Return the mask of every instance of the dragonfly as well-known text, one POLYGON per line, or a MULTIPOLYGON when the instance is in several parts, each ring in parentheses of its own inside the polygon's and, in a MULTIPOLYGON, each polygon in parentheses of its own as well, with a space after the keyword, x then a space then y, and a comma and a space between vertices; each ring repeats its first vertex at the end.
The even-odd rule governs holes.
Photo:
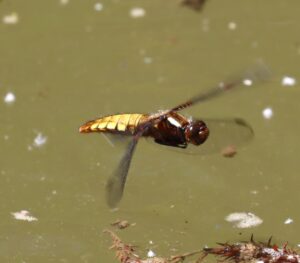
MULTIPOLYGON (((106 185, 106 196, 107 204, 112 208, 116 207, 122 198, 132 158, 141 137, 148 137, 153 139, 155 143, 162 145, 179 149, 186 151, 193 146, 199 148, 205 146, 206 142, 210 140, 210 128, 204 120, 198 119, 188 118, 178 112, 197 104, 202 103, 217 97, 229 91, 245 85, 250 85, 254 81, 266 80, 269 74, 268 68, 264 65, 256 66, 221 83, 203 93, 201 93, 178 105, 170 109, 152 114, 130 113, 118 114, 101 117, 87 122, 79 128, 80 133, 89 133, 98 132, 108 134, 130 136, 130 140, 120 161, 116 169, 109 178, 106 185)), ((252 128, 244 120, 235 118, 227 120, 215 120, 211 122, 218 125, 220 130, 227 126, 238 131, 244 130, 248 134, 253 134, 252 128)), ((220 137, 220 142, 215 142, 215 145, 221 144, 226 138, 226 134, 224 134, 224 138, 220 137)))

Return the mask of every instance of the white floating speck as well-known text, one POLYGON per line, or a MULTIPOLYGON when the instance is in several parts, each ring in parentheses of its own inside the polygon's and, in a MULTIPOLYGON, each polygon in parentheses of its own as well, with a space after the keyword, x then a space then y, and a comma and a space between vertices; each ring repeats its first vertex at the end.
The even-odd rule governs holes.
POLYGON ((69 0, 60 0, 60 4, 63 5, 67 5, 69 2, 69 0))
POLYGON ((229 22, 228 25, 228 29, 231 30, 236 30, 237 26, 237 24, 236 23, 232 21, 233 22, 229 22))
POLYGON ((11 24, 9 25, 17 24, 19 22, 19 18, 17 13, 14 12, 10 14, 4 16, 2 20, 4 24, 11 24))
POLYGON ((292 77, 288 76, 284 76, 282 79, 281 85, 282 84, 284 86, 294 86, 296 83, 296 79, 292 77))
POLYGON ((236 212, 238 213, 232 213, 225 217, 225 220, 229 222, 234 223, 234 226, 238 228, 248 228, 257 226, 261 224, 262 224, 263 220, 252 213, 240 212, 236 212))
POLYGON ((149 240, 149 244, 153 245, 153 241, 151 240, 149 240))
POLYGON ((8 92, 4 97, 4 102, 7 104, 12 104, 14 103, 16 99, 15 95, 11 92, 8 92))
POLYGON ((284 222, 284 224, 289 224, 293 223, 293 219, 289 218, 287 218, 284 222))
POLYGON ((132 8, 130 11, 130 16, 133 18, 137 18, 144 17, 146 13, 145 9, 139 7, 134 7, 136 8, 132 8))
POLYGON ((272 108, 268 107, 266 108, 262 111, 262 113, 264 118, 267 119, 271 119, 273 116, 273 112, 272 108))
POLYGON ((149 258, 154 257, 157 255, 151 250, 150 249, 147 253, 147 257, 149 258))
POLYGON ((94 9, 97 11, 102 11, 103 9, 103 4, 99 2, 94 5, 94 9))
POLYGON ((44 145, 47 141, 47 137, 42 134, 43 133, 38 133, 34 140, 33 145, 33 146, 38 147, 40 147, 44 145))
POLYGON ((210 30, 210 26, 209 21, 210 23, 209 19, 206 18, 202 20, 202 29, 204 32, 208 32, 210 30))
POLYGON ((254 82, 250 79, 244 79, 243 82, 244 85, 247 86, 251 86, 253 83, 254 82))
POLYGON ((32 216, 29 211, 25 210, 21 210, 20 212, 15 212, 11 213, 16 220, 21 220, 30 222, 39 220, 37 218, 32 216))
POLYGON ((153 61, 154 60, 150 57, 145 57, 144 59, 144 63, 147 64, 151 64, 153 61))

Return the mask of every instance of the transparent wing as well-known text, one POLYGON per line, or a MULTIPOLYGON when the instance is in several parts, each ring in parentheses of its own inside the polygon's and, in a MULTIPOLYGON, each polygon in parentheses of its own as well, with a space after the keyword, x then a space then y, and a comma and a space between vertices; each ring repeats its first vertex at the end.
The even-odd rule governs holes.
POLYGON ((245 80, 252 82, 260 82, 265 81, 269 79, 271 73, 268 67, 262 63, 259 63, 245 71, 234 76, 214 87, 209 89, 205 92, 197 95, 189 99, 189 100, 174 107, 168 111, 180 111, 198 103, 204 102, 219 96, 230 90, 240 89, 245 80))
MULTIPOLYGON (((209 129, 210 133, 208 139, 201 145, 197 146, 189 144, 187 148, 183 149, 175 147, 160 145, 160 147, 164 147, 171 150, 174 150, 181 153, 207 155, 205 154, 221 153, 227 146, 233 146, 238 149, 245 144, 253 139, 254 135, 253 129, 251 127, 247 122, 242 119, 238 118, 233 118, 229 119, 203 119, 207 125, 209 129)), ((148 141, 153 141, 150 137, 148 141)))
POLYGON ((262 63, 258 63, 252 67, 240 73, 235 75, 223 82, 216 86, 211 88, 206 91, 201 93, 178 105, 168 110, 158 114, 154 114, 150 120, 154 123, 158 123, 160 121, 168 114, 173 111, 179 111, 183 110, 192 106, 215 98, 222 95, 227 92, 233 90, 240 90, 246 80, 247 81, 252 84, 252 82, 262 82, 268 80, 270 77, 271 73, 269 69, 266 65, 262 63))
POLYGON ((106 196, 107 204, 112 208, 116 207, 119 202, 121 199, 123 194, 126 181, 130 165, 138 140, 134 137, 133 138, 129 143, 123 156, 117 168, 114 172, 110 177, 107 183, 106 188, 106 196))
POLYGON ((205 122, 210 131, 209 136, 207 140, 204 144, 199 146, 189 145, 188 150, 191 153, 199 151, 205 154, 214 153, 220 153, 227 147, 232 145, 238 149, 239 148, 244 145, 251 140, 254 136, 254 132, 251 126, 247 122, 242 119, 238 118, 234 118, 232 119, 204 119, 205 122))

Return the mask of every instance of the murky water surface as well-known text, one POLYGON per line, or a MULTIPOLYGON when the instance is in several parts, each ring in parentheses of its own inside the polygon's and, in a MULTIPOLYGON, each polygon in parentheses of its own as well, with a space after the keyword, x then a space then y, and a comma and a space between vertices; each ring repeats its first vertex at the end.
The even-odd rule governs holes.
POLYGON ((159 255, 165 256, 193 250, 222 241, 246 240, 252 232, 261 241, 273 235, 278 243, 288 241, 295 246, 300 243, 299 175, 300 92, 299 88, 300 68, 299 1, 249 0, 209 1, 200 13, 179 5, 177 0, 127 1, 78 1, 1 0, 0 5, 0 154, 0 215, 0 261, 13 263, 58 262, 115 262, 113 252, 109 251, 110 239, 101 232, 117 219, 125 219, 137 224, 121 233, 121 237, 139 246, 144 256, 149 248, 159 255), (271 82, 244 89, 194 107, 185 112, 189 116, 222 118, 240 117, 248 121, 254 129, 255 137, 233 158, 225 158, 219 154, 207 155, 188 155, 169 150, 141 140, 134 157, 125 194, 118 211, 109 211, 104 198, 105 183, 125 149, 121 147, 111 147, 101 135, 81 135, 77 128, 87 120, 108 114, 127 112, 153 112, 173 106, 202 91, 257 61, 262 60, 274 71, 271 82), (263 223, 251 229, 241 229, 226 221, 225 217, 234 212, 250 212, 262 219, 263 223), (21 216, 32 221, 18 220, 11 214, 25 210, 21 216), (271 108, 273 114, 270 119, 264 118, 262 111, 271 108), (291 77, 289 87, 281 84, 285 76, 291 77))

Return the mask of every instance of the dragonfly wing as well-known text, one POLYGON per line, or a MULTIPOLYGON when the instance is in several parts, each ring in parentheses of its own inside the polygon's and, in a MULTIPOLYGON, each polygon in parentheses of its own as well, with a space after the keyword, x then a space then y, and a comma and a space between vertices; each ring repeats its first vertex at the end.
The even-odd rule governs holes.
POLYGON ((234 118, 232 119, 204 119, 204 120, 208 127, 210 132, 209 136, 207 140, 204 144, 199 146, 189 145, 191 151, 196 151, 196 148, 203 148, 198 150, 205 153, 219 153, 227 147, 232 146, 238 148, 251 140, 254 136, 254 132, 251 126, 247 122, 242 119, 238 118, 234 118))
POLYGON ((114 208, 118 204, 122 197, 129 169, 132 158, 137 145, 138 140, 134 137, 129 143, 123 156, 117 168, 111 176, 108 181, 106 187, 106 197, 107 203, 109 207, 114 208))
POLYGON ((194 105, 198 103, 204 102, 219 96, 230 90, 239 89, 243 85, 245 80, 257 82, 260 82, 268 80, 271 74, 269 69, 264 63, 259 63, 251 68, 228 79, 224 82, 222 82, 214 87, 209 89, 205 92, 197 95, 191 98, 187 101, 172 108, 170 111, 180 111, 194 105))

